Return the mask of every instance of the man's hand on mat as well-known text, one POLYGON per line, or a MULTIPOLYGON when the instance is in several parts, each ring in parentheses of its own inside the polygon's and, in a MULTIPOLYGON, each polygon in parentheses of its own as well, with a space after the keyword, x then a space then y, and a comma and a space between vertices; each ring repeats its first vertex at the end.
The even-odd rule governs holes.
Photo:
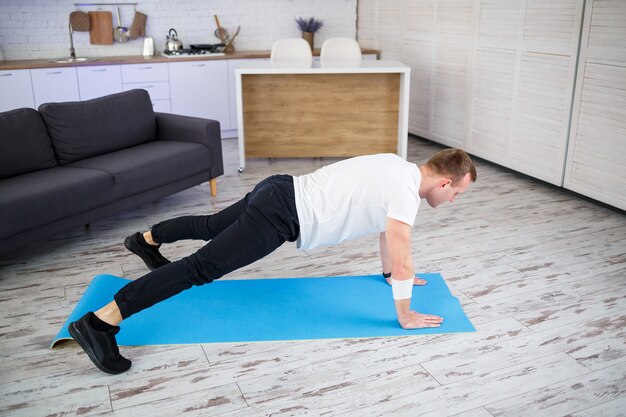
POLYGON ((430 328, 435 327, 439 327, 443 321, 442 317, 431 315, 421 314, 415 311, 409 311, 409 313, 397 318, 402 328, 407 329, 430 328))
MULTIPOLYGON (((423 279, 420 278, 416 275, 414 279, 414 285, 421 286, 426 285, 427 283, 427 281, 423 279)), ((387 283, 390 285, 391 285, 391 278, 386 278, 387 283)))

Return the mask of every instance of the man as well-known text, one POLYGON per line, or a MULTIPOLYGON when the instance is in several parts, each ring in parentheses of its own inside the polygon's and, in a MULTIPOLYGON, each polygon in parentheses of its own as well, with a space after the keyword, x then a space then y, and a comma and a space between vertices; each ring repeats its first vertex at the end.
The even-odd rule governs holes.
POLYGON ((118 323, 130 316, 193 286, 206 284, 267 255, 287 241, 297 241, 297 247, 303 251, 380 232, 380 252, 384 276, 391 285, 399 324, 406 329, 441 326, 442 317, 421 314, 410 310, 412 286, 426 283, 415 277, 411 255, 411 231, 422 198, 433 208, 446 201, 452 201, 476 180, 476 170, 468 155, 460 149, 448 149, 436 153, 426 164, 418 166, 392 154, 369 155, 340 161, 303 176, 274 175, 262 181, 240 201, 217 213, 207 216, 185 216, 158 223, 148 231, 130 236, 124 242, 126 247, 141 258, 152 271, 122 288, 110 303, 94 313, 90 312, 69 326, 69 332, 99 369, 108 373, 121 373, 130 368, 131 362, 119 354, 115 336, 119 330, 118 323), (194 254, 175 262, 168 261, 159 252, 159 245, 183 239, 201 239, 209 242, 194 254))

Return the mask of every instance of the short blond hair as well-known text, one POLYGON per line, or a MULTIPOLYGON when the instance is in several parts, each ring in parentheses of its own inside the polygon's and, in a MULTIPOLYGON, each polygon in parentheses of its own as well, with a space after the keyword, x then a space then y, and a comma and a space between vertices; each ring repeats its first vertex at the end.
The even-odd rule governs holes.
POLYGON ((430 158, 426 164, 426 166, 436 174, 448 177, 452 180, 452 184, 455 185, 463 180, 463 179, 469 172, 472 183, 476 181, 477 177, 476 169, 474 164, 466 152, 457 148, 451 148, 437 152, 430 158))

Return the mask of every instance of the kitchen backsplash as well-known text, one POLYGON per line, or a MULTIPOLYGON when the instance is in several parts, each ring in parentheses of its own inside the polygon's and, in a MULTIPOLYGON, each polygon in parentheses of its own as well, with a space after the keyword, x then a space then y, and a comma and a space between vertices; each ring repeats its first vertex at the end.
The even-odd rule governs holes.
MULTIPOLYGON (((315 36, 315 46, 320 47, 324 39, 337 36, 356 37, 357 0, 235 0, 209 1, 187 0, 176 1, 148 0, 137 2, 136 10, 148 15, 145 35, 153 37, 156 54, 163 50, 169 28, 174 28, 186 48, 189 44, 220 43, 214 34, 216 26, 214 15, 218 15, 221 25, 232 33, 241 25, 241 31, 234 43, 237 50, 269 50, 275 40, 288 37, 299 37, 300 33, 295 22, 295 18, 312 16, 324 20, 324 26, 315 36)), ((69 14, 76 9, 75 3, 90 3, 86 1, 50 0, 0 0, 0 49, 5 60, 56 58, 69 56, 70 41, 68 28, 69 14)), ((74 44, 76 55, 85 57, 141 55, 143 47, 143 38, 113 45, 90 45, 88 32, 74 32, 74 44)), ((132 5, 120 6, 122 25, 130 28, 135 9, 132 5)), ((79 6, 79 10, 86 11, 107 10, 113 12, 113 24, 117 23, 113 6, 79 6)))

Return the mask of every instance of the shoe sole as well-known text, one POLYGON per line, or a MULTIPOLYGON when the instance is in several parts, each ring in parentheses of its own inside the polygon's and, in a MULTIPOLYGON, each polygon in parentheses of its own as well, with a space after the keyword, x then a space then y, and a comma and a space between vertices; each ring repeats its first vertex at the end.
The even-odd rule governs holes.
POLYGON ((73 338, 86 353, 95 366, 102 371, 109 374, 121 374, 127 370, 121 370, 121 371, 109 369, 103 366, 97 359, 95 353, 91 347, 88 343, 86 338, 82 334, 78 328, 75 323, 71 323, 68 328, 70 334, 73 338))

